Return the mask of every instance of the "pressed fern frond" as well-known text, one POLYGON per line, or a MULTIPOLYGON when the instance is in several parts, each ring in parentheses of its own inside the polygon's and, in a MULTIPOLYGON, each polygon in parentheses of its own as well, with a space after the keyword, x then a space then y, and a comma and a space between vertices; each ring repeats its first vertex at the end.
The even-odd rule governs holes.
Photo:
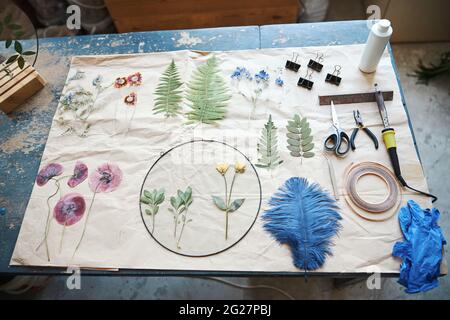
POLYGON ((280 159, 278 154, 277 145, 277 129, 272 120, 272 119, 270 114, 268 121, 263 128, 261 137, 257 146, 259 157, 257 167, 264 168, 273 169, 284 161, 280 159))
POLYGON ((181 108, 180 103, 182 99, 181 91, 177 89, 179 89, 182 85, 178 71, 173 59, 170 64, 162 75, 158 86, 155 92, 155 96, 157 96, 153 109, 155 114, 164 113, 166 117, 175 116, 179 113, 181 108))
POLYGON ((293 120, 288 121, 287 130, 287 141, 288 145, 287 147, 290 151, 291 156, 296 157, 308 158, 312 158, 315 154, 311 151, 314 148, 313 137, 311 134, 311 129, 308 122, 306 117, 302 118, 297 114, 295 114, 293 120))
POLYGON ((199 122, 210 124, 222 119, 225 117, 226 107, 231 97, 229 93, 229 89, 225 83, 224 79, 220 76, 216 57, 212 56, 203 64, 198 67, 194 72, 188 85, 187 94, 186 98, 189 102, 189 106, 192 110, 188 114, 188 123, 199 122))

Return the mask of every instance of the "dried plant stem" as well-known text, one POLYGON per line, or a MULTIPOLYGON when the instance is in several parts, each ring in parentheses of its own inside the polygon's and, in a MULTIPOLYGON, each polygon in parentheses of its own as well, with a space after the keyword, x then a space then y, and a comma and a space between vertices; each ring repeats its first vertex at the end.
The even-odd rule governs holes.
POLYGON ((59 253, 61 253, 62 250, 63 240, 66 228, 67 222, 67 218, 64 223, 64 224, 61 236, 59 249, 59 253))
POLYGON ((229 220, 229 212, 231 199, 233 187, 235 182, 236 176, 237 175, 235 171, 230 188, 230 191, 228 195, 228 199, 226 198, 225 197, 226 205, 226 209, 225 213, 226 217, 225 228, 225 237, 226 241, 228 238, 229 220))
POLYGON ((100 184, 99 182, 96 187, 90 204, 86 217, 82 233, 79 241, 76 247, 72 256, 72 258, 73 258, 78 250, 85 235, 86 230, 91 210, 92 207, 96 196, 98 187, 100 184))
POLYGON ((50 257, 48 243, 48 234, 49 234, 51 218, 50 199, 54 197, 59 191, 60 187, 59 180, 53 178, 51 179, 55 181, 55 184, 57 188, 55 192, 47 198, 47 206, 48 210, 46 224, 45 228, 44 237, 43 239, 36 249, 37 252, 43 244, 45 244, 46 252, 48 261, 50 261, 50 257))
POLYGON ((177 248, 180 249, 181 249, 180 245, 179 244, 181 240, 181 238, 183 234, 184 228, 186 224, 187 220, 187 216, 188 210, 187 207, 184 213, 184 218, 182 226, 180 233, 180 235, 177 242, 177 248))
MULTIPOLYGON (((155 225, 155 213, 152 214, 152 229, 151 233, 153 234, 154 233, 155 225)), ((153 207, 153 211, 154 213, 155 208, 154 210, 154 206, 151 207, 153 207)))

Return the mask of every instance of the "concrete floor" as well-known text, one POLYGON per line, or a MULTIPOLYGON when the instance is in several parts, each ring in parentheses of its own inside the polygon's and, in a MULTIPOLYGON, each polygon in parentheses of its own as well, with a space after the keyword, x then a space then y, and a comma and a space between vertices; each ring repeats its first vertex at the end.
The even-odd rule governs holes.
MULTIPOLYGON (((449 161, 450 155, 450 77, 437 79, 428 85, 417 85, 414 78, 408 76, 416 66, 418 60, 431 61, 437 59, 442 51, 450 50, 450 43, 439 44, 410 44, 394 45, 393 47, 418 145, 430 190, 439 197, 437 205, 441 212, 440 224, 447 239, 450 239, 450 220, 449 216, 450 200, 450 183, 449 161)), ((45 287, 17 297, 7 296, 0 294, 0 298, 67 299, 266 299, 281 299, 287 298, 275 290, 264 288, 242 289, 229 286, 211 279, 171 277, 147 278, 117 277, 82 277, 81 290, 67 290, 65 277, 50 277, 45 287)), ((396 279, 381 279, 381 290, 368 290, 365 281, 337 287, 333 279, 315 278, 280 278, 243 278, 225 279, 246 286, 255 286, 268 285, 284 290, 297 299, 450 299, 450 277, 441 278, 439 287, 427 293, 412 295, 405 294, 402 287, 396 283, 396 279)), ((448 262, 448 247, 445 251, 448 262)))

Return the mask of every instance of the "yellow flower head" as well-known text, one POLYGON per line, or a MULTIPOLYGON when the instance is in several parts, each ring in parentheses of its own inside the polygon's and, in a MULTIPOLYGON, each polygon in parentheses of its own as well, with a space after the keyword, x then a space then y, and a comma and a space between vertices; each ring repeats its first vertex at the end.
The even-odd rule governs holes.
POLYGON ((229 167, 230 166, 226 163, 219 163, 216 165, 216 169, 221 175, 225 175, 229 167))
POLYGON ((246 168, 245 164, 241 162, 237 161, 235 164, 235 172, 238 173, 244 173, 246 168))

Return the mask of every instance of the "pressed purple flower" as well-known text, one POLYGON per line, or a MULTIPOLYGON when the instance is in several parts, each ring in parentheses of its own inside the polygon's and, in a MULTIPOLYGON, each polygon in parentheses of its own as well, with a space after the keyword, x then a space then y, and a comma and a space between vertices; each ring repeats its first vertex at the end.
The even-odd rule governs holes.
POLYGON ((78 193, 69 193, 64 196, 59 200, 54 208, 54 217, 58 223, 65 226, 69 226, 74 224, 78 222, 83 216, 85 212, 86 207, 86 203, 82 195, 78 193))
POLYGON ((67 183, 69 187, 73 188, 75 187, 84 181, 88 176, 88 168, 83 162, 79 161, 77 161, 75 165, 74 172, 73 174, 69 179, 67 183))
POLYGON ((140 72, 136 72, 136 73, 127 77, 128 84, 131 86, 137 86, 141 85, 142 81, 142 76, 140 72))
POLYGON ((120 184, 122 180, 122 172, 118 166, 113 164, 105 163, 100 166, 90 175, 89 179, 89 183, 90 187, 93 192, 111 192, 115 190, 120 184))
POLYGON ((36 178, 36 182, 38 186, 42 186, 46 184, 49 180, 56 176, 58 176, 62 174, 63 170, 63 166, 57 163, 50 163, 45 166, 39 171, 37 176, 36 178))

